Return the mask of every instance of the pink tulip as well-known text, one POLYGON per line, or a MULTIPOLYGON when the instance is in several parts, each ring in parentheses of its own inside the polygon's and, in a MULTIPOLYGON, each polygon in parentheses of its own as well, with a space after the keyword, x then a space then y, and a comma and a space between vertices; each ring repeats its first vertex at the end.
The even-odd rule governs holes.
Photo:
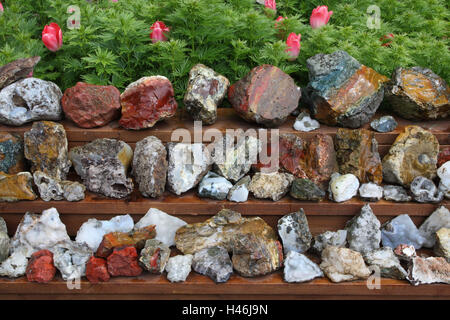
POLYGON ((169 32, 170 28, 165 25, 163 21, 157 21, 149 28, 153 31, 150 33, 150 37, 153 43, 155 43, 161 41, 167 41, 167 38, 165 34, 169 32))
POLYGON ((2 3, 0 1, 0 12, 3 12, 4 10, 2 3))
POLYGON ((326 6, 317 6, 312 12, 310 19, 310 24, 313 29, 322 27, 323 26, 327 24, 330 18, 333 13, 333 11, 328 11, 328 7, 326 6))
POLYGON ((394 34, 390 33, 386 35, 385 35, 379 39, 381 40, 379 41, 383 42, 382 45, 383 46, 387 47, 391 45, 392 43, 392 41, 384 42, 389 39, 393 39, 394 38, 394 34))
POLYGON ((46 25, 43 30, 42 33, 42 40, 44 44, 50 51, 55 52, 59 50, 62 46, 63 42, 63 38, 61 28, 55 23, 51 23, 50 25, 46 25))
POLYGON ((279 16, 276 20, 275 24, 275 28, 276 28, 280 25, 279 22, 284 21, 282 20, 286 19, 286 17, 279 16))
POLYGON ((289 61, 293 61, 296 60, 299 54, 301 45, 300 42, 301 38, 301 34, 296 35, 295 33, 290 33, 286 41, 287 47, 286 51, 289 55, 290 56, 289 61))
POLYGON ((276 11, 276 1, 274 0, 265 0, 264 4, 266 8, 276 11))

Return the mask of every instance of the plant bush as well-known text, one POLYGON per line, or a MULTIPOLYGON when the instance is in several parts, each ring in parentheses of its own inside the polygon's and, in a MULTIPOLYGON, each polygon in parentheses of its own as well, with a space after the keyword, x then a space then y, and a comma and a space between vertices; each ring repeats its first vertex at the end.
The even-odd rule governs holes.
POLYGON ((294 77, 300 86, 305 86, 308 80, 306 59, 318 53, 330 53, 339 49, 345 50, 361 62, 383 74, 389 76, 396 67, 418 65, 430 68, 449 82, 450 75, 449 24, 450 11, 445 0, 377 0, 329 1, 277 0, 277 14, 288 18, 283 21, 283 38, 274 27, 274 18, 266 16, 264 7, 251 0, 120 0, 114 3, 109 0, 90 1, 80 0, 2 0, 5 10, 0 17, 0 66, 19 58, 37 55, 43 57, 35 71, 35 76, 58 83, 63 90, 79 81, 97 84, 113 84, 121 90, 129 83, 143 76, 160 74, 168 77, 173 83, 178 100, 181 101, 185 91, 189 69, 198 62, 208 65, 229 78, 233 84, 253 67, 263 63, 276 65, 294 77), (63 30, 64 42, 62 49, 54 53, 46 49, 41 40, 41 33, 44 26, 51 22, 57 22, 63 30), (312 29, 309 25, 309 17, 313 8, 319 5, 326 5, 334 12, 328 25, 319 29, 312 29), (149 27, 157 20, 164 21, 171 29, 169 41, 152 44, 149 37, 149 27), (290 32, 301 33, 301 50, 298 59, 293 62, 287 61, 285 39, 290 32), (381 8, 381 29, 370 30, 366 25, 368 15, 366 11, 371 4, 381 8), (69 5, 78 5, 81 10, 81 28, 69 30, 66 25, 69 15, 67 9, 69 5), (389 47, 381 46, 380 37, 391 32, 396 36, 389 47))

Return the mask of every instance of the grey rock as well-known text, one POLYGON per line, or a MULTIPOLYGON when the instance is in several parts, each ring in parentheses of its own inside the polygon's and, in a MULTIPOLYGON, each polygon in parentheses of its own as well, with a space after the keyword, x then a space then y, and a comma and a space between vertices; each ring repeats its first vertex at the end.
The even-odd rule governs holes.
POLYGON ((319 201, 324 199, 326 195, 325 191, 323 190, 313 182, 311 180, 299 178, 294 180, 291 187, 290 192, 291 197, 299 200, 312 201, 319 201))
POLYGON ((359 194, 362 199, 366 201, 376 202, 383 198, 383 187, 380 186, 374 183, 370 182, 371 183, 366 183, 361 185, 359 189, 359 194))
POLYGON ((394 118, 395 117, 389 116, 384 116, 374 120, 370 123, 370 125, 375 131, 383 133, 394 131, 398 124, 394 118))
POLYGON ((191 271, 191 267, 193 259, 193 255, 189 254, 186 255, 179 255, 169 258, 168 262, 166 266, 167 276, 168 280, 172 282, 184 282, 191 271))
POLYGON ((56 200, 79 201, 85 199, 85 191, 86 187, 82 184, 78 182, 65 180, 63 181, 52 177, 48 175, 41 171, 35 171, 33 175, 35 185, 38 187, 39 193, 42 200, 47 201, 56 200))
POLYGON ((293 175, 286 173, 280 173, 276 172, 272 173, 258 173, 260 172, 254 174, 249 186, 249 191, 251 191, 256 198, 263 199, 272 199, 273 201, 277 201, 281 199, 289 190, 294 179, 293 175))
POLYGON ((411 196, 409 196, 406 189, 401 186, 389 185, 384 185, 383 189, 384 197, 385 200, 399 202, 408 202, 412 200, 411 196))
POLYGON ((211 171, 210 170, 203 178, 198 187, 198 193, 199 197, 212 198, 212 199, 223 200, 226 198, 230 190, 233 186, 232 183, 223 177, 211 171))
POLYGON ((297 117, 294 123, 293 128, 298 131, 307 132, 309 132, 320 128, 320 124, 317 120, 311 119, 309 113, 303 112, 301 112, 297 117))
POLYGON ((10 240, 7 231, 7 227, 6 223, 2 217, 0 217, 0 263, 7 259, 9 255, 10 244, 10 240))
POLYGON ((444 196, 443 192, 440 191, 435 185, 432 180, 426 178, 421 176, 418 176, 413 179, 410 186, 410 189, 414 197, 414 200, 421 203, 438 203, 442 201, 444 196))
POLYGON ((28 263, 28 259, 26 254, 25 249, 21 248, 21 249, 15 251, 5 260, 0 264, 0 276, 5 276, 11 278, 16 278, 25 275, 26 270, 28 263))
POLYGON ((285 215, 278 222, 278 232, 282 241, 285 254, 286 254, 290 251, 293 251, 301 253, 306 252, 310 248, 312 237, 309 227, 307 219, 303 209, 300 209, 299 211, 285 215))
POLYGON ((313 244, 311 248, 315 253, 321 254, 324 248, 328 246, 345 247, 347 243, 347 230, 338 230, 335 232, 327 231, 314 237, 313 244))
POLYGON ((251 177, 247 175, 240 179, 230 190, 228 194, 227 198, 229 201, 238 202, 243 202, 247 201, 249 193, 249 192, 248 188, 251 181, 251 177))
POLYGON ((86 264, 89 259, 93 253, 88 246, 84 244, 82 245, 75 242, 70 241, 66 241, 66 242, 56 246, 50 250, 53 252, 53 258, 55 267, 60 271, 62 276, 64 280, 72 280, 79 279, 85 275, 86 268, 86 264))
POLYGON ((27 58, 19 59, 0 67, 0 90, 9 85, 17 81, 25 78, 29 76, 29 74, 34 70, 35 65, 42 59, 38 56, 27 58))
POLYGON ((437 171, 437 174, 440 179, 439 188, 439 192, 440 190, 444 194, 445 198, 450 199, 450 161, 448 161, 441 165, 437 171))
POLYGON ((407 279, 414 285, 426 284, 439 283, 443 283, 450 284, 450 264, 444 258, 440 257, 429 257, 425 258, 419 256, 412 259, 408 269, 408 275, 407 279))
POLYGON ((163 273, 169 259, 170 255, 170 248, 162 242, 158 240, 154 239, 150 239, 146 241, 145 246, 142 250, 140 254, 139 261, 140 265, 145 269, 152 273, 161 274, 163 273))
POLYGON ((364 259, 367 264, 371 266, 377 266, 380 271, 380 275, 383 277, 403 280, 406 278, 407 274, 406 270, 401 266, 400 261, 395 255, 392 249, 388 247, 384 247, 375 250, 364 255, 364 259))
POLYGON ((313 262, 304 255, 298 252, 290 251, 286 257, 284 268, 284 280, 287 282, 304 282, 312 280, 315 278, 325 276, 317 264, 313 262))
POLYGON ((434 246, 436 239, 435 234, 439 229, 444 228, 450 228, 450 212, 445 206, 441 206, 433 212, 422 224, 419 228, 421 235, 426 239, 423 245, 424 247, 431 248, 434 246))
POLYGON ((361 210, 360 214, 348 221, 346 225, 347 235, 347 240, 349 244, 349 248, 364 254, 368 253, 380 247, 381 236, 380 225, 381 225, 379 221, 368 204, 365 204, 361 210))
POLYGON ((402 244, 413 245, 416 249, 420 249, 426 240, 421 234, 410 217, 406 214, 402 214, 391 220, 382 225, 381 231, 381 235, 382 241, 383 246, 387 246, 393 248, 393 249, 402 244))
POLYGON ((193 259, 192 267, 195 272, 205 275, 211 278, 214 282, 218 283, 222 283, 227 281, 233 273, 233 268, 231 260, 228 253, 226 249, 222 247, 209 247, 196 252, 193 259))

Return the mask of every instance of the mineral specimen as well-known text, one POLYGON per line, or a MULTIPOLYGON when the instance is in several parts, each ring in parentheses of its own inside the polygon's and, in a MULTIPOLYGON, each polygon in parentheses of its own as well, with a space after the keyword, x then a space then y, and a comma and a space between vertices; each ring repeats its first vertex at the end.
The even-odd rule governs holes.
POLYGON ((395 249, 398 245, 403 244, 413 245, 416 249, 420 249, 426 240, 421 234, 410 217, 406 214, 402 214, 391 220, 382 225, 381 232, 381 237, 383 246, 387 246, 395 249))
POLYGON ((139 261, 141 266, 146 270, 152 273, 161 274, 164 270, 170 256, 170 248, 163 243, 155 239, 150 239, 146 241, 145 246, 142 250, 140 254, 139 261))
POLYGON ((394 250, 395 255, 401 260, 406 262, 410 262, 413 258, 417 256, 416 253, 415 247, 413 245, 401 244, 400 243, 394 250))
POLYGON ((26 58, 16 60, 1 67, 0 68, 0 90, 9 85, 19 80, 26 78, 33 70, 35 66, 40 60, 39 55, 34 57, 26 58))
POLYGON ((317 129, 321 127, 318 121, 310 118, 310 114, 305 112, 301 112, 297 117, 295 122, 294 123, 293 128, 298 131, 307 132, 309 132, 317 129))
POLYGON ((62 181, 56 178, 50 176, 41 171, 35 171, 33 175, 35 185, 38 187, 39 193, 42 200, 46 201, 57 200, 78 201, 83 200, 85 196, 85 191, 86 187, 82 184, 78 182, 66 180, 62 181))
POLYGON ((435 254, 446 259, 448 263, 449 261, 450 263, 450 228, 440 228, 436 233, 436 241, 434 249, 435 254))
POLYGON ((445 163, 449 161, 450 161, 450 147, 442 148, 438 155, 438 159, 437 166, 439 168, 445 163))
POLYGON ((222 247, 209 247, 196 252, 194 255, 192 265, 193 270, 196 272, 209 277, 216 283, 222 283, 227 281, 233 273, 233 268, 232 263, 227 250, 222 247))
POLYGON ((166 77, 160 76, 152 76, 150 77, 144 77, 130 84, 121 95, 122 115, 119 123, 123 128, 137 130, 152 127, 159 121, 174 116, 178 106, 174 96, 174 91, 171 83, 166 77))
POLYGON ((346 225, 347 235, 347 239, 350 249, 360 252, 364 255, 380 247, 381 235, 380 226, 380 222, 374 214, 370 206, 367 204, 362 207, 360 214, 352 218, 346 225))
POLYGON ((0 263, 7 259, 9 255, 10 244, 10 240, 7 231, 7 227, 6 223, 2 217, 0 217, 0 263))
POLYGON ((107 282, 110 278, 107 267, 107 263, 105 259, 101 258, 97 258, 93 256, 91 256, 88 261, 86 265, 86 276, 89 281, 89 282, 94 283, 103 282, 107 282))
POLYGON ((252 121, 270 127, 277 126, 284 122, 287 118, 298 106, 299 100, 301 96, 301 89, 295 85, 294 81, 291 77, 275 66, 267 65, 261 65, 253 69, 242 79, 231 86, 228 91, 228 98, 236 111, 241 117, 248 121, 252 121))
POLYGON ((141 274, 143 270, 139 265, 137 260, 138 256, 135 246, 123 246, 125 247, 115 248, 113 251, 107 258, 107 270, 111 276, 137 276, 141 274))
POLYGON ((18 81, 4 88, 0 92, 0 104, 2 107, 0 110, 0 123, 8 125, 19 126, 28 122, 40 120, 60 120, 62 116, 62 112, 60 102, 63 93, 55 83, 35 78, 27 78, 18 81))
POLYGON ((318 265, 313 262, 304 255, 300 253, 294 251, 290 251, 286 257, 284 269, 284 280, 287 282, 304 282, 309 281, 315 278, 324 276, 321 270, 318 265))
POLYGON ((333 173, 338 171, 338 167, 334 145, 332 137, 328 135, 318 134, 312 138, 307 147, 307 164, 306 169, 308 178, 315 183, 319 185, 323 188, 326 188, 330 180, 333 173))
POLYGON ((437 175, 440 177, 439 191, 445 194, 443 195, 448 199, 450 199, 450 161, 448 161, 442 165, 437 171, 437 175))
POLYGON ((410 189, 415 201, 423 203, 431 202, 434 203, 438 203, 443 200, 444 195, 442 191, 438 190, 438 189, 435 185, 432 180, 426 178, 421 176, 418 176, 413 179, 410 186, 410 189))
POLYGON ((415 120, 426 120, 443 119, 450 116, 450 89, 446 82, 429 69, 420 67, 414 67, 407 69, 400 67, 395 70, 386 91, 386 97, 395 112, 406 119, 415 120))
POLYGON ((450 284, 450 264, 444 258, 440 257, 430 257, 426 258, 420 257, 414 257, 409 266, 408 275, 407 279, 414 285, 424 284, 439 283, 443 283, 450 284))
POLYGON ((338 230, 335 232, 327 231, 314 237, 313 244, 311 248, 315 253, 321 254, 324 248, 328 246, 345 247, 347 243, 346 239, 347 237, 347 230, 338 230))
POLYGON ((356 176, 349 174, 341 175, 338 173, 334 173, 331 178, 329 186, 330 199, 336 202, 343 202, 349 200, 357 194, 359 186, 359 182, 356 176))
POLYGON ((323 123, 334 126, 337 125, 352 128, 358 128, 368 122, 375 113, 383 99, 384 93, 384 85, 389 79, 370 68, 362 65, 345 51, 337 51, 331 54, 318 54, 312 57, 307 60, 310 81, 305 91, 308 96, 308 99, 312 113, 316 119, 323 123))
POLYGON ((184 97, 184 105, 186 106, 186 110, 191 114, 194 120, 197 120, 209 125, 215 123, 217 119, 217 108, 225 97, 230 83, 228 79, 221 75, 216 73, 213 69, 209 68, 202 64, 197 64, 189 71, 189 80, 186 93, 184 97))
POLYGON ((135 147, 132 165, 132 173, 139 187, 141 194, 146 197, 158 198, 164 193, 165 188, 168 165, 166 158, 167 156, 167 152, 165 147, 159 139, 153 136, 149 136, 144 139, 137 142, 135 147))
POLYGON ((31 130, 24 133, 24 146, 25 158, 31 162, 31 172, 42 171, 50 176, 64 181, 71 166, 71 162, 68 158, 68 143, 64 127, 60 124, 49 121, 40 121, 33 123, 31 130))
POLYGON ((4 201, 11 202, 23 200, 35 200, 36 196, 33 190, 32 185, 32 175, 28 172, 21 172, 17 174, 10 175, 0 172, 0 201, 4 201))
POLYGON ((403 132, 399 134, 390 149, 388 153, 383 159, 382 163, 383 171, 383 179, 387 182, 409 186, 413 179, 418 176, 423 176, 429 179, 433 179, 436 175, 436 167, 437 157, 439 150, 439 143, 436 137, 431 133, 417 126, 406 126, 403 132))
POLYGON ((384 116, 374 120, 370 123, 370 125, 375 131, 383 133, 394 131, 397 126, 398 125, 395 119, 391 116, 384 116))
POLYGON ((26 270, 27 280, 31 282, 35 282, 42 283, 50 282, 54 277, 56 272, 56 268, 53 264, 53 255, 50 251, 46 250, 41 250, 32 254, 27 266, 26 270))
POLYGON ((379 201, 382 197, 383 199, 383 187, 380 186, 374 183, 370 182, 371 183, 366 183, 361 185, 359 189, 359 194, 362 199, 366 201, 370 201, 374 202, 379 201))
POLYGON ((119 117, 121 108, 120 101, 120 92, 115 86, 105 86, 89 84, 81 82, 79 82, 73 87, 69 88, 65 91, 61 101, 62 107, 66 117, 74 122, 78 126, 84 128, 91 128, 103 126, 115 119, 119 117))
POLYGON ((307 219, 303 209, 300 209, 299 211, 285 215, 278 222, 278 232, 282 241, 283 246, 285 254, 291 251, 302 253, 306 252, 310 248, 312 237, 309 227, 307 219))
POLYGON ((50 250, 53 252, 53 258, 55 267, 59 270, 64 280, 72 280, 79 279, 86 274, 86 264, 92 255, 92 251, 85 244, 81 245, 75 242, 67 242, 63 245, 60 245, 50 250))
POLYGON ((440 229, 444 227, 446 228, 450 228, 450 212, 445 206, 441 206, 435 210, 422 224, 419 228, 420 234, 425 238, 425 242, 423 244, 424 247, 431 248, 434 246, 436 238, 435 233, 440 229))
POLYGON ((272 199, 273 201, 277 201, 281 199, 289 190, 294 179, 294 176, 288 173, 281 173, 276 172, 272 173, 255 173, 249 185, 249 191, 252 192, 255 198, 266 199, 272 199))
POLYGON ((229 201, 238 202, 243 202, 247 201, 249 192, 248 188, 251 181, 251 180, 250 176, 245 176, 239 180, 230 190, 228 194, 227 198, 229 201))
POLYGON ((294 180, 291 187, 290 192, 291 197, 299 200, 314 201, 319 201, 325 198, 326 194, 324 190, 323 190, 313 182, 311 180, 299 178, 294 180))
POLYGON ((11 174, 16 174, 25 171, 24 150, 23 140, 20 135, 13 133, 4 132, 0 132, 0 171, 4 173, 11 174))
POLYGON ((233 187, 232 183, 223 177, 211 171, 210 170, 203 178, 199 184, 198 189, 198 193, 199 197, 203 197, 215 199, 219 200, 223 200, 228 196, 229 190, 233 187))
POLYGON ((403 280, 406 278, 407 274, 406 270, 402 267, 399 260, 395 255, 392 248, 386 247, 382 247, 364 255, 364 259, 367 264, 371 266, 377 266, 380 270, 380 275, 383 277, 403 280))
POLYGON ((411 201, 412 198, 408 194, 406 189, 400 186, 388 185, 384 185, 383 187, 384 199, 389 201, 402 202, 406 202, 411 201))
POLYGON ((132 193, 134 185, 131 178, 127 178, 127 171, 133 157, 133 152, 130 146, 124 142, 119 140, 103 138, 105 139, 97 139, 83 146, 75 147, 70 150, 69 156, 77 173, 82 179, 87 189, 93 192, 100 193, 106 196, 116 198, 123 198, 132 193))
POLYGON ((168 280, 172 282, 181 282, 185 281, 191 271, 191 266, 193 259, 193 255, 188 254, 186 255, 178 255, 174 257, 169 258, 169 260, 166 266, 167 276, 168 280))
POLYGON ((28 263, 28 259, 25 254, 25 250, 21 248, 21 249, 16 250, 4 261, 0 265, 0 276, 6 276, 10 278, 16 278, 25 275, 28 263))

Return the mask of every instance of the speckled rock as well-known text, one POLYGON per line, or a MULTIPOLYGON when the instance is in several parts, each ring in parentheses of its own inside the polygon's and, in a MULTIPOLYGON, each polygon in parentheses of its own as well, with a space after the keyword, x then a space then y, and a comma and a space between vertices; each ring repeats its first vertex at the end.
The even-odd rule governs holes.
POLYGON ((159 274, 163 273, 170 256, 170 248, 163 243, 155 239, 150 239, 146 241, 145 246, 141 251, 139 258, 139 263, 143 268, 151 273, 159 274))
POLYGON ((65 180, 63 181, 52 177, 48 175, 41 171, 35 171, 33 175, 34 183, 38 188, 41 199, 45 201, 57 200, 78 201, 85 199, 85 191, 86 187, 82 184, 78 182, 65 180))
POLYGON ((423 203, 438 203, 442 201, 444 197, 443 192, 439 190, 435 185, 432 180, 426 178, 421 176, 418 176, 413 179, 410 186, 410 189, 415 201, 423 203))
POLYGON ((210 170, 203 178, 198 187, 198 193, 199 197, 212 198, 212 199, 223 200, 228 196, 229 190, 233 187, 232 183, 223 177, 211 171, 210 170))
POLYGON ((309 227, 307 219, 303 209, 301 209, 298 211, 284 216, 278 220, 278 232, 282 241, 283 246, 285 254, 291 251, 302 253, 306 252, 310 248, 312 237, 309 227))
POLYGON ((196 272, 209 277, 216 283, 221 283, 226 282, 230 278, 233 273, 233 268, 232 263, 227 250, 222 247, 209 247, 196 252, 193 259, 192 266, 193 270, 196 272))
POLYGON ((398 279, 402 280, 406 278, 407 274, 406 270, 402 267, 399 260, 395 255, 391 247, 382 247, 364 255, 364 259, 367 264, 371 266, 376 266, 380 269, 380 273, 381 277, 389 278, 398 279))
POLYGON ((311 119, 309 113, 303 112, 301 112, 297 117, 294 123, 293 128, 298 131, 307 132, 309 132, 320 128, 320 124, 317 120, 311 119))
POLYGON ((290 191, 290 195, 294 198, 299 200, 310 201, 320 201, 324 199, 326 195, 325 191, 308 179, 303 179, 295 179, 292 184, 290 191))
POLYGON ((445 198, 450 199, 450 161, 446 161, 442 166, 441 165, 437 171, 437 174, 440 179, 439 187, 439 191, 443 193, 445 197, 445 198))
POLYGON ((394 131, 398 124, 394 118, 395 117, 389 116, 384 116, 374 120, 370 123, 371 128, 378 132, 384 133, 394 131))
POLYGON ((420 249, 425 241, 426 240, 421 234, 410 217, 406 214, 402 214, 391 220, 382 225, 381 230, 381 237, 383 246, 394 248, 401 244, 413 245, 416 249, 420 249))
POLYGON ((383 199, 383 187, 380 186, 374 183, 370 182, 371 183, 366 183, 361 185, 359 189, 359 194, 361 198, 365 201, 369 201, 374 202, 379 201, 382 197, 383 199))
POLYGON ((424 247, 431 248, 434 246, 436 240, 435 233, 440 229, 444 227, 446 228, 450 228, 450 212, 445 206, 441 206, 435 210, 422 224, 419 228, 420 234, 427 240, 423 244, 424 247))
POLYGON ((0 67, 0 90, 9 85, 17 81, 22 79, 27 78, 30 73, 33 72, 35 65, 42 59, 38 56, 26 58, 16 60, 9 63, 0 67))
POLYGON ((0 132, 0 171, 9 174, 16 174, 20 172, 26 171, 25 168, 26 167, 24 157, 24 146, 22 137, 18 134, 5 132, 0 132))
POLYGON ((284 280, 287 282, 304 282, 309 281, 315 278, 324 276, 321 270, 318 265, 313 262, 304 255, 298 252, 290 251, 286 257, 284 269, 284 280))
POLYGON ((0 217, 0 263, 1 263, 7 259, 9 255, 10 243, 10 239, 8 235, 6 223, 2 217, 0 217))
POLYGON ((21 172, 17 174, 11 175, 5 174, 2 172, 0 172, 0 201, 13 202, 23 200, 35 200, 37 197, 33 190, 32 185, 32 175, 28 172, 21 172))
POLYGON ((337 230, 337 232, 327 231, 314 237, 313 244, 311 248, 315 253, 321 254, 324 248, 328 246, 346 247, 347 241, 346 242, 347 234, 347 230, 337 230))
POLYGON ((384 185, 383 188, 384 199, 389 201, 402 202, 408 202, 412 200, 412 197, 408 195, 407 190, 404 188, 400 186, 390 185, 384 185))
POLYGON ((413 258, 417 256, 415 248, 413 245, 401 244, 394 249, 394 251, 395 255, 402 261, 406 262, 410 262, 413 258))
POLYGON ((251 181, 251 177, 249 176, 245 176, 239 180, 230 190, 228 194, 227 198, 229 201, 238 202, 243 202, 247 201, 249 193, 249 192, 248 188, 251 181))
POLYGON ((255 198, 264 199, 271 199, 276 202, 286 195, 289 190, 294 179, 293 175, 286 173, 280 173, 276 172, 267 174, 261 173, 255 173, 250 183, 249 187, 249 191, 252 192, 255 198))
POLYGON ((409 266, 407 279, 414 285, 437 283, 443 283, 450 284, 450 264, 444 258, 440 257, 430 257, 426 258, 422 257, 414 257, 412 261, 409 266))
POLYGON ((92 252, 89 247, 85 244, 81 245, 75 242, 71 242, 67 241, 64 245, 55 246, 57 247, 50 249, 53 253, 54 265, 60 272, 64 280, 75 280, 85 276, 86 272, 86 264, 92 255, 92 252))
POLYGON ((356 176, 349 174, 341 175, 338 173, 334 173, 331 178, 329 186, 329 193, 330 199, 336 202, 343 202, 349 200, 357 194, 359 186, 359 182, 356 176))
POLYGON ((439 168, 444 164, 449 161, 450 161, 450 147, 446 147, 442 149, 441 149, 438 155, 438 159, 437 166, 439 168))
POLYGON ((182 282, 186 280, 188 276, 191 271, 191 267, 193 259, 193 255, 189 254, 185 255, 178 255, 170 258, 166 266, 167 276, 168 280, 172 282, 182 282))
POLYGON ((347 239, 350 249, 360 252, 364 255, 377 249, 380 247, 381 235, 380 227, 381 223, 374 214, 370 206, 367 204, 362 207, 360 214, 352 218, 346 225, 347 235, 347 239))

